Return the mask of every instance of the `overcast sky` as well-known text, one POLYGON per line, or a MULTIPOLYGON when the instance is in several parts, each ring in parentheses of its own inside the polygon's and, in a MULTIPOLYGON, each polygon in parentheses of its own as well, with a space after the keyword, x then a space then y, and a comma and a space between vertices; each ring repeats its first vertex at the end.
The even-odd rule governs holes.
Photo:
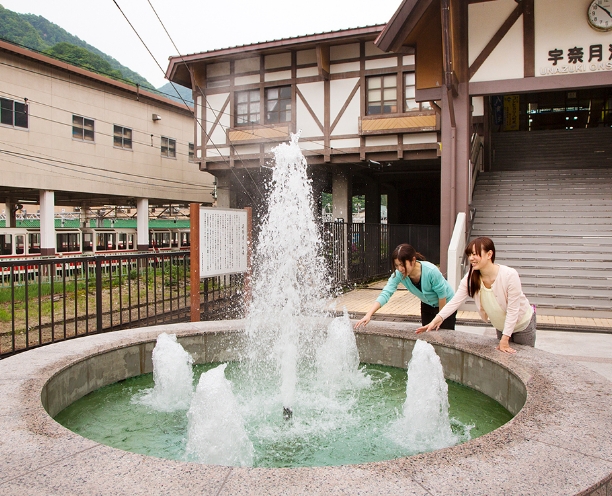
POLYGON ((402 0, 305 0, 301 2, 291 2, 276 0, 48 0, 0 0, 0 4, 11 11, 40 15, 116 59, 122 64, 139 73, 157 88, 165 84, 164 73, 168 64, 168 57, 178 53, 154 13, 154 8, 181 54, 186 54, 296 36, 386 23, 398 8, 402 0), (155 57, 156 63, 130 26, 128 19, 155 57))

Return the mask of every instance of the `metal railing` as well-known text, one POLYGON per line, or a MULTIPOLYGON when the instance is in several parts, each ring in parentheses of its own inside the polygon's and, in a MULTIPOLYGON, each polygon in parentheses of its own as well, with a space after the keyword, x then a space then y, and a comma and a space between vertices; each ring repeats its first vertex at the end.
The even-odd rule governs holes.
MULTIPOLYGON (((190 255, 188 251, 171 252, 125 254, 109 256, 57 258, 33 258, 25 260, 0 260, 0 357, 59 341, 85 335, 133 327, 190 321, 190 255)), ((243 281, 242 275, 230 275, 204 279, 200 284, 201 320, 210 320, 225 316, 237 316, 241 310, 238 300, 243 281)))
POLYGON ((332 222, 324 224, 323 233, 324 250, 333 283, 337 286, 345 286, 387 276, 391 270, 390 255, 397 245, 404 243, 411 244, 430 261, 434 263, 440 263, 440 226, 411 224, 405 225, 332 222))
MULTIPOLYGON (((0 260, 0 358, 19 352, 60 341, 86 335, 134 327, 189 321, 191 312, 190 255, 189 251, 169 251, 82 257, 31 258, 18 260, 0 260)), ((391 270, 389 255, 399 243, 409 243, 434 263, 439 263, 439 226, 370 224, 333 222, 323 224, 323 248, 333 283, 339 287, 387 276, 391 270)), ((199 283, 201 320, 236 317, 243 313, 242 302, 243 274, 205 278, 199 283)))
POLYGON ((484 138, 475 132, 471 137, 470 146, 469 179, 470 190, 469 193, 469 203, 471 203, 476 180, 479 173, 484 171, 484 138))

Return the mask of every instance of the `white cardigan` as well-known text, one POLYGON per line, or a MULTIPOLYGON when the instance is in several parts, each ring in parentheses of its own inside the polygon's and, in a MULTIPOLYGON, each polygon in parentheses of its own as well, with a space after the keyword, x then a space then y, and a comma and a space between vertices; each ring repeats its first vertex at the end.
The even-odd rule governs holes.
MULTIPOLYGON (((528 300, 522 291, 520 279, 516 270, 510 267, 499 264, 499 272, 491 288, 492 289, 496 300, 506 315, 503 332, 504 335, 511 336, 517 324, 526 313, 533 311, 528 300)), ((455 312, 468 297, 468 273, 461 281, 456 293, 452 299, 440 310, 439 314, 444 320, 455 312)), ((481 305, 480 298, 480 290, 474 296, 474 301, 481 317, 486 323, 489 319, 481 305)))

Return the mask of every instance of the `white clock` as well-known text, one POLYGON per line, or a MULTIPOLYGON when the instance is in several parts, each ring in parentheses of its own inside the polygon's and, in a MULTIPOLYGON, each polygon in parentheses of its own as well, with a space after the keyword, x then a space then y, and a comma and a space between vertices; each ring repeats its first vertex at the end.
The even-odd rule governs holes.
POLYGON ((612 0, 593 0, 590 4, 587 11, 587 17, 589 25, 594 29, 600 31, 612 31, 612 0))

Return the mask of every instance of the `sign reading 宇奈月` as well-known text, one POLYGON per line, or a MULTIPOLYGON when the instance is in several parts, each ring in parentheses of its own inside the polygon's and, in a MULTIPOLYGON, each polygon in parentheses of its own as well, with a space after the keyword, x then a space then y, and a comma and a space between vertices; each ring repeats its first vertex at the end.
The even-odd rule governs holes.
POLYGON ((592 44, 587 47, 577 46, 566 48, 555 48, 548 51, 548 60, 551 65, 540 68, 540 75, 544 76, 549 75, 592 72, 612 70, 612 42, 608 45, 598 44, 592 44))

